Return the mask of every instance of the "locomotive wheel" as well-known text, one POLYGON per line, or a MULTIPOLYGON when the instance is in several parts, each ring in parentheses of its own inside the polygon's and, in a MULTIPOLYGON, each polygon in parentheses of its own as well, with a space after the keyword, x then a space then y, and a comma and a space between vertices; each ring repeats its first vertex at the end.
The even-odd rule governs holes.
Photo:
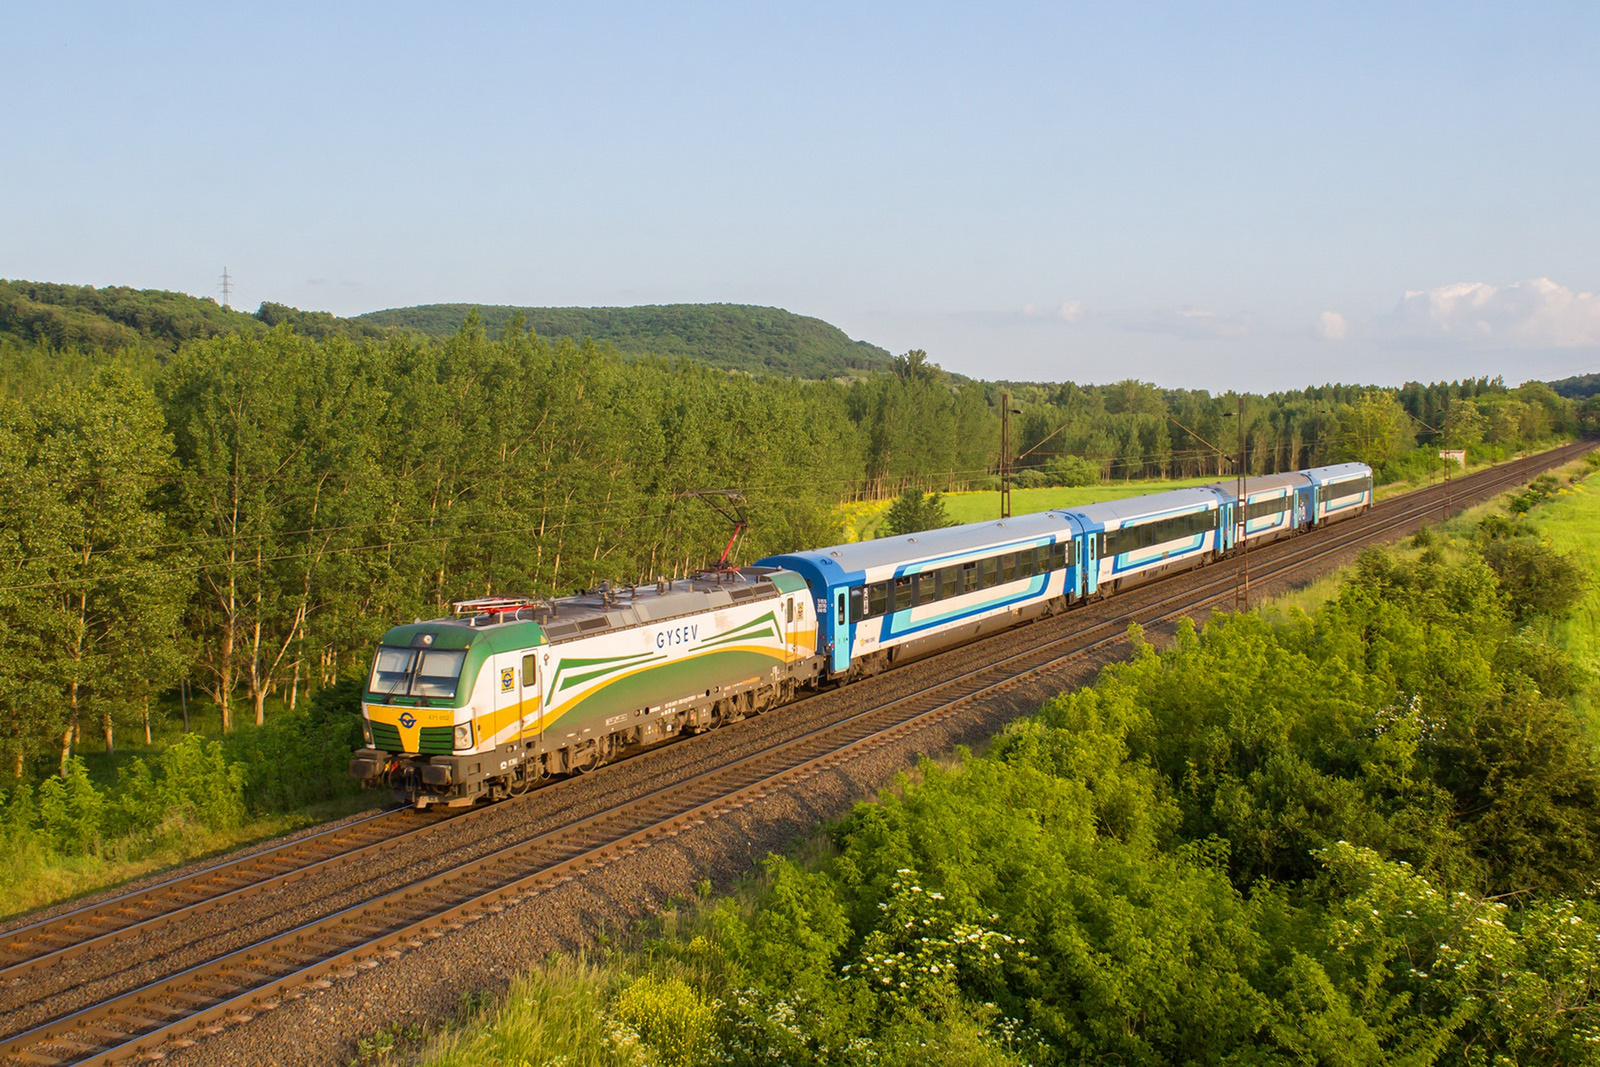
POLYGON ((581 755, 574 756, 569 753, 568 762, 568 769, 571 774, 584 774, 599 766, 601 761, 597 743, 591 742, 586 746, 581 755))

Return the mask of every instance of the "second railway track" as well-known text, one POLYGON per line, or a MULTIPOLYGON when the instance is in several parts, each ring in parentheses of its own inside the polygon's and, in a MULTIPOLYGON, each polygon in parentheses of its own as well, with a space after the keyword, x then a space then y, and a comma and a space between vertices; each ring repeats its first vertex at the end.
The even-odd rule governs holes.
MULTIPOLYGON (((1044 638, 1019 651, 830 722, 584 817, 567 822, 226 954, 6 1037, 0 1047, 8 1062, 53 1063, 106 1062, 133 1056, 197 1029, 269 1009, 288 990, 328 974, 347 975, 520 901, 525 896, 735 808, 877 745, 884 745, 953 714, 978 697, 1006 688, 1118 639, 1127 622, 1157 623, 1232 595, 1238 563, 1225 562, 1122 594, 1098 622, 1078 611, 1023 632, 1044 638)), ((1575 445, 1386 501, 1364 515, 1316 534, 1250 550, 1252 578, 1263 583, 1365 544, 1396 537, 1447 507, 1456 511, 1577 455, 1587 446, 1575 445)), ((262 892, 278 879, 300 879, 335 860, 322 858, 220 893, 262 892)), ((56 966, 108 935, 102 933, 12 966, 56 966)), ((191 902, 144 921, 169 921, 187 909, 214 906, 219 897, 191 902)), ((936 658, 988 647, 987 640, 936 658)), ((381 839, 357 845, 363 853, 386 843, 381 839)), ((111 932, 138 930, 137 919, 111 932)))

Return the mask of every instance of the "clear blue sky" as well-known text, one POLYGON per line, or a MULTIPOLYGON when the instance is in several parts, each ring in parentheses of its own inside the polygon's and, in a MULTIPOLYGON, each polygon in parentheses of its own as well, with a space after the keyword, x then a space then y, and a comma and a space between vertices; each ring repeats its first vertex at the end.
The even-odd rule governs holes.
POLYGON ((235 307, 271 300, 344 314, 441 300, 562 306, 717 301, 773 305, 820 317, 893 351, 922 347, 943 366, 978 376, 1106 381, 1126 377, 1215 389, 1504 373, 1511 380, 1600 370, 1600 4, 859 4, 729 5, 87 4, 13 5, 0 81, 8 112, 0 180, 0 277, 165 288, 214 296, 224 264, 236 279, 235 307))

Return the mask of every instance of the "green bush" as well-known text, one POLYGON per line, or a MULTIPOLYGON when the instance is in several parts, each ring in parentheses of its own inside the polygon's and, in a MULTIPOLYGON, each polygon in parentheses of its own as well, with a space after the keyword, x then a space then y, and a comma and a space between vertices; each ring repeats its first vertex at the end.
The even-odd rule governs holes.
POLYGON ((1484 560, 1497 577, 1501 591, 1506 598, 1514 621, 1519 623, 1536 616, 1560 618, 1570 613, 1588 588, 1589 578, 1575 561, 1531 537, 1502 537, 1490 541, 1480 549, 1484 560))
POLYGON ((1067 455, 1054 458, 1046 465, 1045 472, 1052 485, 1066 487, 1086 487, 1096 485, 1100 482, 1100 468, 1098 464, 1078 456, 1067 455))
POLYGON ((245 814, 243 798, 248 776, 245 765, 227 759, 222 743, 206 740, 195 734, 187 734, 166 748, 157 758, 158 778, 153 798, 164 817, 182 819, 212 830, 234 829, 243 822, 245 814))
POLYGON ((243 793, 248 810, 257 813, 292 811, 311 803, 349 794, 359 788, 347 775, 350 753, 359 746, 359 705, 362 681, 347 680, 318 691, 302 708, 277 714, 260 727, 244 726, 222 740, 228 759, 248 768, 248 780, 243 793))
POLYGON ((75 756, 67 760, 65 774, 47 778, 38 788, 38 809, 40 825, 54 849, 69 855, 81 855, 95 851, 101 844, 101 821, 105 805, 104 799, 90 780, 83 761, 75 756))

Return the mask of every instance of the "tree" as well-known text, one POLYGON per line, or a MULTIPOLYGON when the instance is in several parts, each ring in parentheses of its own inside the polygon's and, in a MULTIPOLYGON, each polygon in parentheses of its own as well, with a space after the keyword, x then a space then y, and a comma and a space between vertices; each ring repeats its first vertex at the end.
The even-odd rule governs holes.
POLYGON ((172 446, 151 390, 122 370, 100 371, 84 387, 67 382, 44 398, 38 413, 33 461, 50 472, 54 488, 53 521, 59 526, 40 575, 49 595, 49 620, 44 645, 51 675, 57 680, 62 720, 61 765, 65 768, 84 718, 98 721, 106 750, 113 751, 115 718, 175 680, 181 667, 178 625, 191 589, 182 554, 167 551, 175 538, 158 501, 173 475, 172 446))
POLYGON ((1414 438, 1409 417, 1396 398, 1388 392, 1370 389, 1353 404, 1342 428, 1349 436, 1347 445, 1351 458, 1377 468, 1396 458, 1414 438))
POLYGON ((1448 447, 1458 449, 1469 449, 1482 442, 1489 423, 1471 400, 1459 399, 1451 401, 1443 424, 1444 442, 1448 447))
POLYGON ((913 487, 904 491, 891 506, 884 522, 885 533, 891 536, 911 533, 948 526, 951 522, 945 507, 942 494, 936 493, 927 496, 921 489, 913 487))

